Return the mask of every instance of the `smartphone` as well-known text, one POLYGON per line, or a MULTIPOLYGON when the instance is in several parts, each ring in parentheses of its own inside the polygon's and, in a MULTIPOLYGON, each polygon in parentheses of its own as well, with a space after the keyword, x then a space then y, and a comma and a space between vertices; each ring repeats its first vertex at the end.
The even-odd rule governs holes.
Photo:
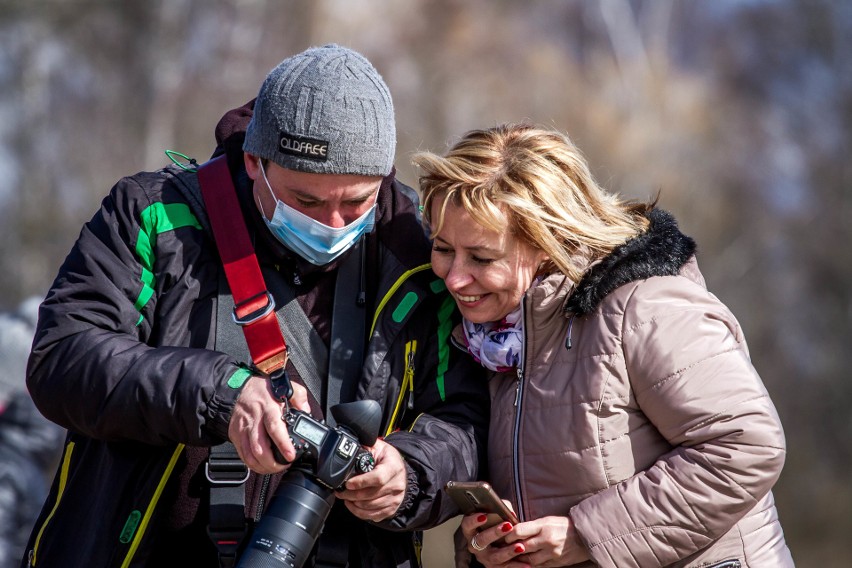
POLYGON ((454 501, 464 514, 469 514, 479 512, 487 514, 488 518, 485 524, 486 528, 508 521, 513 524, 518 524, 519 520, 513 511, 508 507, 487 482, 481 481, 467 482, 449 481, 445 487, 445 491, 454 501))

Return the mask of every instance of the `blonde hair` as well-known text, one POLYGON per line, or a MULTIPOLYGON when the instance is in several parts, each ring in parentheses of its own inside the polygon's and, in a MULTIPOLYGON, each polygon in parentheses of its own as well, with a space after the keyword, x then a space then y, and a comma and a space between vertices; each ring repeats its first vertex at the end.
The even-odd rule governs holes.
POLYGON ((545 252, 550 259, 541 272, 560 271, 576 283, 591 263, 607 255, 616 247, 647 229, 649 223, 646 214, 654 205, 625 202, 601 188, 595 181, 583 156, 567 136, 557 131, 524 124, 504 124, 493 128, 468 132, 442 156, 427 152, 415 153, 412 161, 422 172, 419 179, 423 200, 424 219, 434 236, 442 229, 447 203, 462 207, 479 225, 497 231, 509 230, 532 246, 545 252), (432 207, 441 198, 445 199, 434 219, 432 207))

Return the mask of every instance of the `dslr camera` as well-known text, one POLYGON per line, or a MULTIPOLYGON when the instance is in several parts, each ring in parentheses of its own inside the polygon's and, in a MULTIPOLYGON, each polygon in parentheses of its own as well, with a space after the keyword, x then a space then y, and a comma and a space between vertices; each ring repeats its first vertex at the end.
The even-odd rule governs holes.
MULTIPOLYGON (((352 476, 371 471, 374 466, 373 456, 364 446, 374 446, 380 428, 381 407, 374 399, 339 404, 331 408, 331 413, 338 426, 333 427, 303 412, 288 407, 282 418, 286 424, 298 456, 284 475, 265 512, 256 526, 238 563, 236 568, 261 568, 302 567, 310 554, 336 498, 334 494, 352 476)), ((279 397, 279 389, 273 386, 276 396, 286 401, 293 394, 285 374, 285 392, 279 397)), ((276 460, 280 463, 288 463, 275 447, 276 460)))

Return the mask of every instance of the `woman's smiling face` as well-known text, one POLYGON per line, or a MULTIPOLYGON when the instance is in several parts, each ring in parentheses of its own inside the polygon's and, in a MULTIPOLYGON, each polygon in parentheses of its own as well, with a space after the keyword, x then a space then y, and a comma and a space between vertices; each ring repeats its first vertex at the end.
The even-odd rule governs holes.
MULTIPOLYGON (((433 271, 444 280, 448 289, 453 295, 462 314, 468 320, 475 323, 498 321, 518 307, 524 294, 531 284, 540 265, 547 257, 543 251, 534 248, 516 237, 507 229, 503 231, 494 231, 479 224, 461 207, 448 203, 444 212, 443 223, 439 233, 435 235, 431 257, 433 271)), ((436 199, 432 205, 432 219, 439 219, 444 199, 436 199)))

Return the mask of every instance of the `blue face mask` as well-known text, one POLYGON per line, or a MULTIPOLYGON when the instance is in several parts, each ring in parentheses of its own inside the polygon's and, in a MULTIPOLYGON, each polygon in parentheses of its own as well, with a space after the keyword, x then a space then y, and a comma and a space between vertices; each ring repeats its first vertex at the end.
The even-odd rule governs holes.
POLYGON ((271 221, 267 219, 261 205, 262 216, 269 230, 283 245, 314 265, 320 266, 330 263, 348 250, 359 240, 362 235, 373 230, 375 219, 375 204, 359 218, 341 228, 334 228, 321 223, 294 209, 276 198, 266 176, 263 164, 258 162, 265 183, 276 203, 276 207, 271 221))

